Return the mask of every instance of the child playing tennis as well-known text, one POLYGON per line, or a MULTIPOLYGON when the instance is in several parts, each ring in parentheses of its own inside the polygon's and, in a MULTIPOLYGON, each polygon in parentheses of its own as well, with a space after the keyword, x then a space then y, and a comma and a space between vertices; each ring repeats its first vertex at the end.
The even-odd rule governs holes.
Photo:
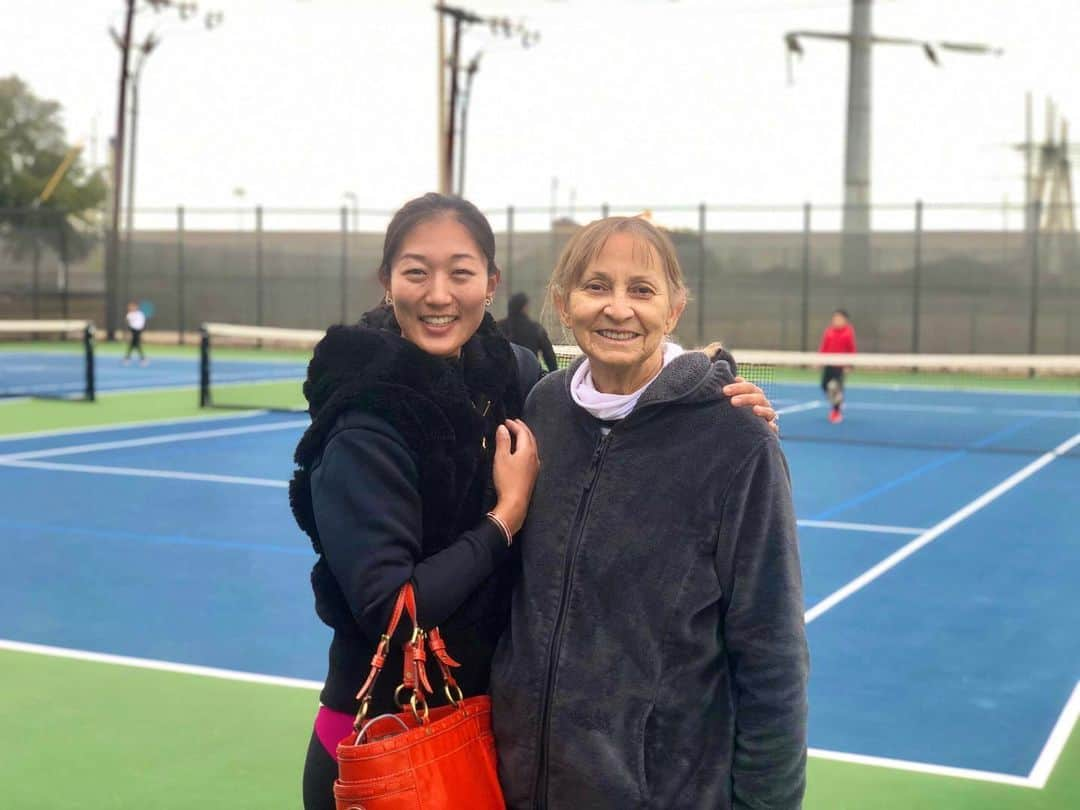
POLYGON ((148 364, 141 342, 141 337, 146 325, 146 317, 136 301, 132 300, 128 303, 126 316, 126 320, 130 333, 130 341, 123 359, 124 366, 128 364, 133 351, 139 351, 140 365, 144 366, 148 364))
MULTIPOLYGON (((855 332, 847 312, 842 309, 836 309, 832 315, 830 325, 824 330, 818 352, 829 353, 856 353, 856 343, 855 332)), ((841 410, 844 399, 844 387, 845 367, 828 365, 824 367, 821 386, 831 405, 829 421, 835 424, 841 422, 843 418, 841 410)))

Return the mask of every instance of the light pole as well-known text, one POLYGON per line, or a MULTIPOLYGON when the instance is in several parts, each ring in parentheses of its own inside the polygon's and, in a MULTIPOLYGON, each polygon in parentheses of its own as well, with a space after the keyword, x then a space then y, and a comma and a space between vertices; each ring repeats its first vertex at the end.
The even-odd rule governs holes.
POLYGON ((358 198, 355 192, 351 191, 347 191, 342 194, 344 200, 348 202, 351 214, 352 222, 352 228, 353 232, 358 232, 358 198))

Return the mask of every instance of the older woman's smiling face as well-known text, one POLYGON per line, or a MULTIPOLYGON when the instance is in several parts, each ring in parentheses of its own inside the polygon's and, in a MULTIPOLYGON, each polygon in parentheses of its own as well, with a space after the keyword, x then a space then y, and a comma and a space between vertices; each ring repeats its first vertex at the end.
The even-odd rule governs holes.
POLYGON ((579 346, 589 358, 592 377, 597 389, 605 393, 629 393, 638 389, 658 373, 662 366, 664 338, 674 329, 685 306, 685 299, 673 297, 659 257, 648 243, 628 232, 615 232, 604 244, 603 248, 566 295, 556 301, 562 323, 571 329, 579 346))

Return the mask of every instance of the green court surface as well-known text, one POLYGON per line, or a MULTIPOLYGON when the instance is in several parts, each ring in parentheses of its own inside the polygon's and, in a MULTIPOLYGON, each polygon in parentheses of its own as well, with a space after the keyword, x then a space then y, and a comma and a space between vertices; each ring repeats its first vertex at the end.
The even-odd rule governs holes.
MULTIPOLYGON (((41 810, 71 806, 98 810, 220 808, 299 808, 300 775, 318 695, 309 687, 250 682, 4 649, 0 651, 0 809, 41 810)), ((1075 727, 1045 786, 1040 789, 810 757, 806 809, 815 810, 911 810, 915 808, 956 808, 960 810, 1062 810, 1080 807, 1080 732, 1075 727)), ((29 400, 0 405, 0 435, 210 415, 198 408, 195 388, 102 395, 97 403, 29 400)), ((296 403, 297 383, 279 383, 281 400, 296 403)))
MULTIPOLYGON (((105 810, 220 808, 298 808, 300 773, 318 696, 313 690, 244 682, 0 650, 0 669, 4 674, 4 688, 0 694, 0 735, 6 742, 0 762, 0 807, 24 810, 53 810, 67 805, 105 810)), ((1039 790, 810 758, 806 806, 807 810, 949 808, 968 810, 1061 810, 1080 806, 1080 737, 1075 730, 1045 789, 1039 790)))

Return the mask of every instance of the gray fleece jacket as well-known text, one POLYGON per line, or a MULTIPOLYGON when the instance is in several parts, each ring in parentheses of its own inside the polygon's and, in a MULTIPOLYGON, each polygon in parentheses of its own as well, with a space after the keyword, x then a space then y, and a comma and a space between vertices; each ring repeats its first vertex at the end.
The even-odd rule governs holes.
POLYGON ((720 389, 733 378, 729 365, 694 352, 674 359, 641 397, 635 410, 603 436, 601 424, 572 401, 568 386, 574 368, 547 376, 537 385, 526 404, 525 419, 537 436, 542 466, 526 525, 520 538, 524 573, 513 598, 511 622, 498 647, 491 674, 500 777, 509 807, 572 810, 611 808, 799 808, 805 784, 808 653, 805 639, 800 568, 788 469, 777 439, 750 409, 733 408, 720 389))

